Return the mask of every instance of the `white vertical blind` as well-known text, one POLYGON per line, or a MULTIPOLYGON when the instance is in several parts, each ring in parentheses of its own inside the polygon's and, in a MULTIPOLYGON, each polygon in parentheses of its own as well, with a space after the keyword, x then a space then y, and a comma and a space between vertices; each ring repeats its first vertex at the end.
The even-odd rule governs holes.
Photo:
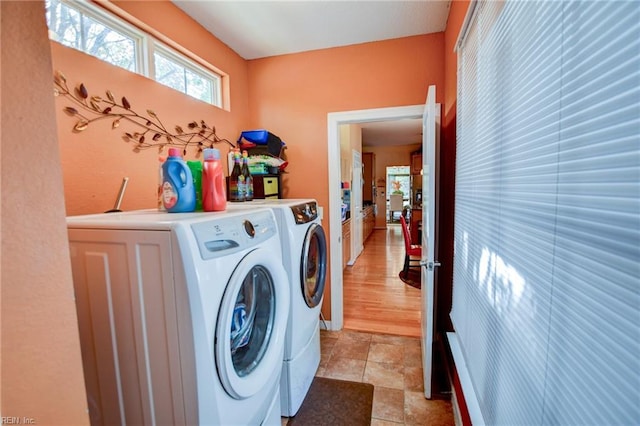
POLYGON ((536 424, 640 424, 640 2, 531 2, 479 2, 459 49, 454 277, 452 320, 484 421, 488 424, 521 425, 536 424))

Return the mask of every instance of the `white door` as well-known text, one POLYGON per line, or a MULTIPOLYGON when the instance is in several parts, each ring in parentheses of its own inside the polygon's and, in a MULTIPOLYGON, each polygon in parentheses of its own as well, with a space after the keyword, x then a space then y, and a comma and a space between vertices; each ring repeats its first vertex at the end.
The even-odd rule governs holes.
POLYGON ((421 305, 422 331, 422 348, 425 398, 432 398, 432 370, 435 315, 435 306, 434 269, 439 265, 434 256, 435 238, 435 207, 437 199, 436 193, 438 173, 438 152, 440 116, 439 105, 435 104, 436 94, 436 87, 432 85, 428 89, 425 111, 423 117, 423 177, 422 188, 423 193, 422 216, 422 234, 421 285, 422 289, 421 293, 422 301, 421 305))
POLYGON ((352 226, 351 233, 352 237, 351 258, 348 264, 352 265, 363 250, 363 220, 362 197, 363 179, 361 153, 356 150, 352 150, 352 178, 351 205, 351 218, 352 226))

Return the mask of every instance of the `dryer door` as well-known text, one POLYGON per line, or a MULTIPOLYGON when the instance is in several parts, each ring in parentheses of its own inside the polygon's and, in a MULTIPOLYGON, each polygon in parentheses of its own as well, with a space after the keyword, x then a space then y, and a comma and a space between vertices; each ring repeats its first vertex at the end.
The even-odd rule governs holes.
POLYGON ((215 349, 217 370, 224 388, 229 395, 237 399, 245 399, 262 390, 281 370, 282 364, 285 332, 290 302, 288 278, 279 258, 274 259, 266 249, 258 248, 245 256, 236 268, 226 288, 220 309, 216 328, 215 349))
POLYGON ((325 234, 321 225, 317 223, 312 223, 307 232, 305 238, 302 252, 300 276, 301 280, 302 291, 306 304, 311 308, 318 306, 322 300, 325 285, 327 264, 327 247, 325 234))

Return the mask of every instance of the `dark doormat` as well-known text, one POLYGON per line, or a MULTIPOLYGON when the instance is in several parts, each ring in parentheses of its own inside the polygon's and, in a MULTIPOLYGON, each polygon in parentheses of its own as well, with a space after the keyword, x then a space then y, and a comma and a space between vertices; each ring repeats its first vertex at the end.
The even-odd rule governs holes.
POLYGON ((405 277, 403 270, 399 274, 399 278, 406 284, 421 290, 421 283, 420 268, 409 268, 408 272, 405 277))
POLYGON ((301 407, 295 416, 289 419, 287 425, 294 426, 329 426, 340 425, 349 426, 370 425, 371 420, 374 389, 373 384, 330 379, 322 377, 315 377, 301 407))

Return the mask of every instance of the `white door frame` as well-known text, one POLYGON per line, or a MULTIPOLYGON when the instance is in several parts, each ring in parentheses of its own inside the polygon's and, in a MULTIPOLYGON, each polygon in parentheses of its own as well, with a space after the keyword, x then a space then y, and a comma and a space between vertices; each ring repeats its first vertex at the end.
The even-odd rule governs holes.
POLYGON ((425 105, 418 105, 337 112, 332 112, 327 115, 328 130, 329 206, 330 233, 329 237, 331 294, 331 319, 328 328, 332 330, 341 330, 343 326, 343 282, 342 251, 341 202, 340 138, 339 126, 345 124, 406 119, 422 119, 425 105))

